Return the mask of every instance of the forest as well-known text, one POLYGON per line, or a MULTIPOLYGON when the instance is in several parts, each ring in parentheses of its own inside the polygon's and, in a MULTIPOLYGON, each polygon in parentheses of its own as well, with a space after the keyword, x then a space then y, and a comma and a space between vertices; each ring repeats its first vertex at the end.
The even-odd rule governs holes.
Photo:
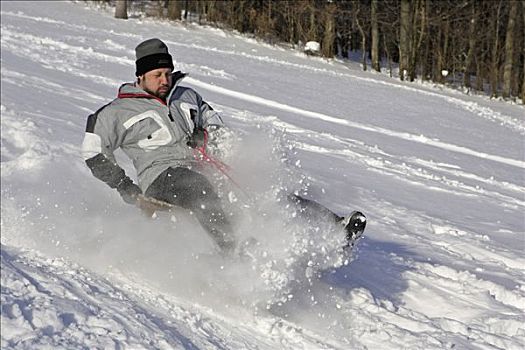
POLYGON ((318 42, 319 52, 308 52, 327 58, 341 58, 358 57, 363 70, 385 71, 402 80, 411 81, 420 80, 459 87, 468 93, 478 92, 513 100, 525 100, 525 0, 300 0, 294 1, 272 0, 241 0, 219 1, 212 0, 148 1, 115 0, 111 2, 115 7, 115 17, 126 19, 130 12, 166 20, 191 21, 236 31, 275 44, 285 44, 295 48, 303 48, 307 42, 318 42))

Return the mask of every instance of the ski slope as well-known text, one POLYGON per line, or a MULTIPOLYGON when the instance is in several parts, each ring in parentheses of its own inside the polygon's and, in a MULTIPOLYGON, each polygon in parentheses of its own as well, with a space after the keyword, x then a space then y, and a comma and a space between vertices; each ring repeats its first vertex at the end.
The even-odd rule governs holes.
MULTIPOLYGON (((462 93, 430 84, 404 83, 383 74, 361 71, 358 64, 313 58, 219 29, 161 22, 134 17, 126 21, 113 19, 111 11, 76 2, 12 2, 1 2, 1 349, 420 349, 521 349, 525 348, 525 109, 520 105, 462 93), (221 159, 232 166, 235 179, 248 191, 259 195, 266 214, 252 222, 241 219, 238 235, 265 241, 264 258, 252 263, 218 257, 205 233, 185 213, 163 214, 153 220, 142 217, 88 171, 79 152, 87 116, 114 98, 120 84, 134 79, 134 46, 150 37, 158 37, 167 43, 179 69, 191 74, 182 84, 195 88, 220 113, 234 137, 226 144, 221 159), (368 214, 368 228, 349 264, 329 262, 308 279, 307 264, 332 257, 321 253, 334 241, 319 227, 318 236, 306 237, 281 222, 281 211, 270 195, 280 188, 303 193, 343 215, 357 208, 368 214)), ((131 165, 121 154, 117 156, 131 176, 131 165)))

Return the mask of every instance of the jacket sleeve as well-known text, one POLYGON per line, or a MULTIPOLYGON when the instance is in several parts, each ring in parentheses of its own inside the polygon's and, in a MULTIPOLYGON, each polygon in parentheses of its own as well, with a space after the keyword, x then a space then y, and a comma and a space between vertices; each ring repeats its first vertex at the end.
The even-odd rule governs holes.
POLYGON ((201 99, 200 110, 202 127, 208 130, 209 129, 213 130, 225 126, 219 113, 214 110, 209 104, 201 99))
POLYGON ((126 175, 124 170, 116 163, 113 152, 122 144, 123 133, 115 122, 118 118, 108 113, 104 113, 105 106, 96 112, 88 117, 85 136, 82 147, 82 153, 86 163, 94 176, 107 184, 112 188, 115 188, 126 202, 132 204, 136 202, 137 196, 141 191, 139 187, 126 175))
POLYGON ((206 102, 202 98, 195 90, 185 87, 177 87, 173 93, 170 100, 170 110, 176 114, 182 115, 188 125, 191 133, 195 128, 200 129, 205 129, 209 131, 213 131, 224 126, 221 116, 206 102))

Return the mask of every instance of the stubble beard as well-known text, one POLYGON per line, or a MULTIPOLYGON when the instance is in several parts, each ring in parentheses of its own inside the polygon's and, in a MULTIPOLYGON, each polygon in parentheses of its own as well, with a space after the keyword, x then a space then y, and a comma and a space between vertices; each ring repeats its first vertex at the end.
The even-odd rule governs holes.
POLYGON ((167 92, 153 91, 149 89, 145 88, 144 90, 148 93, 154 96, 163 100, 165 100, 169 94, 169 90, 165 91, 167 92))

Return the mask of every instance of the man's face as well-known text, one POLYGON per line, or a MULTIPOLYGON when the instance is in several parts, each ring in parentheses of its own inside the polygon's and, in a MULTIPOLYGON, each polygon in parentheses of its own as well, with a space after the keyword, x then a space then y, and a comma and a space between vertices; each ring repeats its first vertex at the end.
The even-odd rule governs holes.
POLYGON ((169 95, 170 89, 172 85, 172 73, 171 69, 167 68, 160 68, 158 69, 152 70, 139 77, 139 86, 145 91, 159 98, 164 99, 169 95))

